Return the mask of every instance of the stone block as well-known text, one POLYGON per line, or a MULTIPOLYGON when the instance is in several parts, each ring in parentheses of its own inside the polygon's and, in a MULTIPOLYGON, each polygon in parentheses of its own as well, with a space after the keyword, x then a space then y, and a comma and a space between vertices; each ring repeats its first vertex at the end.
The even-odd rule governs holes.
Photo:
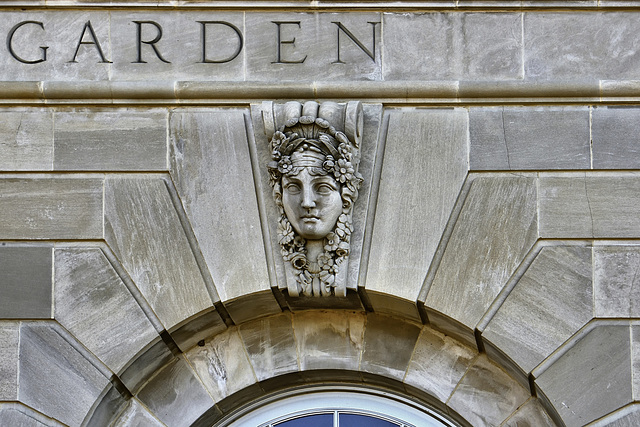
POLYGON ((446 248, 426 298, 425 305, 429 309, 454 319, 472 331, 537 239, 536 190, 536 181, 533 177, 508 175, 500 177, 479 177, 474 180, 446 248))
POLYGON ((224 306, 232 320, 237 325, 269 315, 280 313, 281 309, 277 301, 274 305, 274 292, 269 288, 269 289, 247 295, 225 302, 224 306))
POLYGON ((635 427, 640 424, 640 404, 631 404, 589 425, 591 426, 596 427, 635 427))
POLYGON ((32 409, 20 404, 16 402, 8 402, 6 403, 0 403, 0 425, 7 426, 34 427, 62 427, 64 425, 37 412, 32 409))
POLYGON ((596 317, 631 318, 640 317, 640 282, 637 281, 635 272, 640 268, 640 246, 616 246, 595 246, 594 251, 594 300, 596 317))
POLYGON ((53 114, 45 110, 30 109, 22 111, 10 110, 2 111, 3 120, 0 124, 0 171, 43 171, 52 169, 53 145, 53 114))
POLYGON ((640 75, 640 56, 636 54, 640 48, 636 38, 640 25, 636 15, 622 12, 601 12, 585 14, 577 12, 570 12, 524 13, 524 47, 525 55, 524 70, 526 79, 554 80, 599 79, 638 79, 640 75))
POLYGON ((475 426, 485 425, 498 426, 505 420, 530 397, 530 392, 494 364, 485 356, 480 356, 469 369, 458 385, 448 402, 450 407, 457 412, 471 424, 475 426))
POLYGON ((634 320, 631 325, 631 351, 633 387, 633 392, 634 400, 638 401, 638 396, 640 396, 640 322, 634 320))
POLYGON ((213 305, 190 245, 171 200, 164 181, 159 178, 147 178, 143 177, 115 177, 107 179, 105 185, 105 230, 107 242, 166 328, 170 329, 191 316, 213 305))
POLYGON ((332 312, 312 311, 297 313, 293 319, 293 324, 300 363, 300 369, 304 371, 318 369, 337 369, 357 371, 361 358, 365 325, 365 314, 345 311, 332 312))
POLYGON ((127 427, 146 426, 153 427, 151 426, 163 427, 164 425, 156 418, 136 399, 132 398, 123 412, 117 418, 112 425, 114 427, 127 427))
POLYGON ((56 330, 59 326, 52 322, 24 322, 20 329, 20 363, 19 367, 20 377, 19 400, 39 412, 68 425, 80 425, 91 408, 109 382, 99 371, 61 336, 56 330))
POLYGON ((158 333, 109 263, 103 253, 98 249, 65 248, 55 250, 55 319, 59 322, 114 372, 119 372, 136 354, 157 337, 158 333))
POLYGON ((232 328, 215 336, 203 346, 195 346, 184 355, 199 377, 207 391, 216 402, 257 382, 251 365, 247 357, 243 342, 239 336, 237 328, 232 328))
POLYGON ((522 78, 522 62, 521 13, 486 13, 383 13, 384 37, 384 80, 414 80, 418 76, 425 76, 424 80, 504 80, 522 78))
POLYGON ((489 107, 471 108, 469 114, 470 148, 470 170, 479 170, 590 169, 590 142, 589 107, 572 107, 489 107))
POLYGON ((360 367, 361 371, 382 376, 400 381, 404 378, 421 329, 417 324, 405 322, 391 321, 388 317, 369 313, 366 320, 363 349, 360 367))
POLYGON ((634 173, 624 174, 579 174, 558 175, 550 174, 541 174, 539 184, 540 236, 551 238, 630 238, 640 236, 640 193, 636 190, 640 184, 640 176, 634 173))
MULTIPOLYGON (((253 178, 243 109, 214 109, 200 112, 185 111, 172 113, 170 119, 170 157, 172 176, 222 302, 248 294, 270 289, 262 232, 256 197, 256 189, 253 178)), ((275 299, 271 297, 271 311, 279 310, 275 299)))
POLYGON ((148 382, 138 393, 138 398, 163 424, 178 427, 191 425, 199 416, 214 404, 202 383, 183 359, 179 358, 170 363, 148 382))
POLYGON ((247 46, 244 18, 245 13, 217 11, 212 15, 198 11, 146 11, 142 13, 122 10, 110 12, 112 30, 111 41, 114 54, 111 79, 126 81, 145 81, 152 75, 154 80, 163 81, 197 80, 244 81, 245 54, 247 46), (228 24, 206 24, 206 61, 229 61, 218 63, 203 62, 202 25, 198 21, 220 21, 228 24), (138 27, 136 21, 140 22, 141 39, 140 58, 138 54, 137 34, 138 27), (153 45, 145 43, 154 40, 159 35, 160 39, 153 45), (236 29, 243 33, 242 42, 237 33, 236 29), (239 46, 243 50, 235 56, 239 46))
POLYGON ((112 425, 109 423, 127 407, 127 401, 122 395, 111 383, 103 392, 101 397, 98 398, 94 407, 85 418, 84 425, 94 426, 103 425, 112 425))
POLYGON ((130 361, 119 375, 120 379, 130 392, 134 394, 159 370, 174 359, 174 356, 164 341, 159 336, 144 348, 134 357, 130 361))
POLYGON ((11 42, 15 55, 26 61, 41 61, 37 63, 28 64, 22 63, 6 52, 0 61, 0 75, 4 81, 59 81, 82 80, 90 81, 109 80, 111 65, 103 60, 98 51, 96 44, 78 44, 82 40, 87 43, 96 42, 100 44, 105 61, 111 61, 112 53, 109 42, 110 34, 109 11, 100 11, 76 10, 72 13, 60 13, 56 11, 40 11, 32 10, 27 14, 23 12, 5 12, 0 26, 0 33, 8 35, 13 27, 24 21, 36 21, 16 29, 11 42), (91 31, 86 26, 89 21, 97 40, 92 39, 91 31), (77 48, 77 56, 73 60, 77 48))
POLYGON ((312 69, 313 79, 322 81, 357 80, 382 80, 382 48, 381 36, 382 18, 379 13, 353 13, 347 14, 325 13, 260 13, 246 14, 246 28, 251 29, 252 37, 246 39, 246 81, 299 81, 301 73, 308 74, 312 69), (348 35, 347 31, 358 41, 357 43, 348 35), (337 24, 333 22, 339 22, 342 26, 342 30, 337 24))
POLYGON ((535 384, 547 397, 567 426, 584 425, 609 413, 627 404, 632 401, 632 377, 630 355, 630 332, 628 324, 600 324, 594 328, 543 372, 536 375, 535 384))
POLYGON ((555 427, 556 425, 551 418, 546 412, 538 399, 532 397, 523 405, 502 425, 506 427, 555 427))
POLYGON ((640 169, 640 149, 637 136, 640 131, 640 109, 636 108, 604 107, 593 108, 592 118, 593 162, 594 169, 640 169))
MULTIPOLYGON (((530 372, 591 319, 593 315, 592 274, 592 251, 591 247, 569 246, 544 247, 495 314, 482 334, 483 341, 505 353, 520 369, 526 382, 526 378, 530 372)), ((493 357, 493 352, 487 349, 487 354, 493 357)))
POLYGON ((250 322, 240 325, 238 329, 248 356, 258 381, 262 381, 276 376, 298 371, 298 356, 291 316, 288 312, 250 322))
POLYGON ((64 111, 55 113, 54 146, 54 170, 105 170, 114 171, 137 170, 167 170, 167 113, 161 110, 149 110, 142 112, 129 109, 123 109, 112 111, 64 111))
POLYGON ((424 326, 418 339, 404 382, 432 395, 442 402, 446 402, 463 376, 478 354, 475 350, 459 342, 448 336, 424 326))
POLYGON ((19 355, 19 322, 2 321, 0 324, 0 401, 4 401, 17 400, 18 392, 18 377, 19 355))
POLYGON ((202 312, 183 322, 170 331, 171 336, 178 347, 183 352, 188 350, 201 340, 219 333, 226 329, 227 326, 217 310, 211 309, 202 312))
POLYGON ((3 243, 0 247, 0 286, 2 290, 2 297, 0 301, 0 318, 35 319, 50 319, 52 315, 52 246, 16 246, 3 243))
POLYGON ((48 179, 10 178, 0 179, 0 210, 3 214, 0 218, 0 239, 101 239, 103 226, 102 222, 102 195, 103 179, 63 178, 56 177, 48 179))
POLYGON ((466 110, 457 109, 431 110, 394 111, 389 113, 389 125, 377 203, 365 286, 367 290, 387 294, 410 301, 416 300, 464 180, 467 171, 468 119, 466 110))

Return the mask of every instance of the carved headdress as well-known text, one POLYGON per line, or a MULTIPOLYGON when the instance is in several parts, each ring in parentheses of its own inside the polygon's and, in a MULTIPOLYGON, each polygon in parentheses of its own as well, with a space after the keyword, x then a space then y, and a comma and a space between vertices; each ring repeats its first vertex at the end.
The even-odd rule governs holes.
POLYGON ((281 214, 278 225, 278 239, 287 271, 287 286, 290 296, 311 296, 346 295, 346 268, 350 247, 350 238, 352 231, 352 209, 363 179, 358 171, 360 156, 359 143, 361 138, 362 110, 360 103, 341 104, 308 102, 303 105, 296 102, 290 102, 284 105, 285 122, 270 140, 271 161, 268 165, 274 198, 281 214), (327 175, 333 177, 339 187, 342 200, 342 211, 333 230, 324 237, 324 253, 319 256, 317 262, 306 259, 306 241, 296 233, 285 213, 282 200, 282 176, 297 176, 305 167, 311 175, 327 175), (345 130, 353 135, 352 140, 346 135, 345 130), (349 119, 349 106, 352 111, 349 119), (295 283, 289 283, 295 278, 295 283))

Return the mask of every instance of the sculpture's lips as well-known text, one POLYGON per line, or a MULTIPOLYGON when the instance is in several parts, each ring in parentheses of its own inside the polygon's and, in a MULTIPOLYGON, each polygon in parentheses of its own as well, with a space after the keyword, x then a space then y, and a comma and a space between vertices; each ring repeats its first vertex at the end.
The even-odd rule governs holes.
POLYGON ((305 215, 303 216, 302 217, 303 221, 315 221, 320 219, 319 217, 312 215, 305 215))

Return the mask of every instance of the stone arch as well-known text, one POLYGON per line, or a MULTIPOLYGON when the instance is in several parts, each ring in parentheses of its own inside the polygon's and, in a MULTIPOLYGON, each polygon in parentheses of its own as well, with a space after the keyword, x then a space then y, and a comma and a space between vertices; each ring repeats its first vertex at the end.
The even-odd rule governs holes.
POLYGON ((485 355, 465 344, 424 325, 405 319, 372 313, 343 310, 307 310, 294 313, 288 312, 267 316, 235 326, 205 339, 156 370, 129 400, 119 399, 108 423, 100 409, 115 405, 106 395, 88 420, 90 424, 132 425, 138 420, 152 421, 159 425, 209 425, 240 406, 275 392, 295 387, 310 387, 319 382, 349 384, 390 390, 424 403, 463 425, 515 425, 517 421, 526 421, 534 425, 554 425, 538 400, 530 392, 485 355))

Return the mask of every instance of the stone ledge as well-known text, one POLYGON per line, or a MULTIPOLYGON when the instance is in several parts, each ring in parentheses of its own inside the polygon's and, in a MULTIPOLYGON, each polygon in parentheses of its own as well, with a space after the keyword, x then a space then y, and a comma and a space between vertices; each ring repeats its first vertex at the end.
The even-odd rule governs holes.
POLYGON ((362 99, 367 101, 380 100, 396 103, 507 103, 551 103, 556 102, 569 103, 610 103, 640 100, 640 80, 536 81, 509 80, 499 81, 472 81, 443 80, 439 81, 361 81, 345 82, 311 81, 302 83, 241 81, 56 81, 0 81, 0 90, 3 94, 3 103, 33 102, 49 104, 62 101, 80 103, 90 100, 128 101, 132 103, 142 100, 159 100, 175 102, 196 100, 200 103, 212 103, 215 98, 215 103, 228 103, 228 101, 249 102, 271 98, 285 99, 328 98, 362 99))

